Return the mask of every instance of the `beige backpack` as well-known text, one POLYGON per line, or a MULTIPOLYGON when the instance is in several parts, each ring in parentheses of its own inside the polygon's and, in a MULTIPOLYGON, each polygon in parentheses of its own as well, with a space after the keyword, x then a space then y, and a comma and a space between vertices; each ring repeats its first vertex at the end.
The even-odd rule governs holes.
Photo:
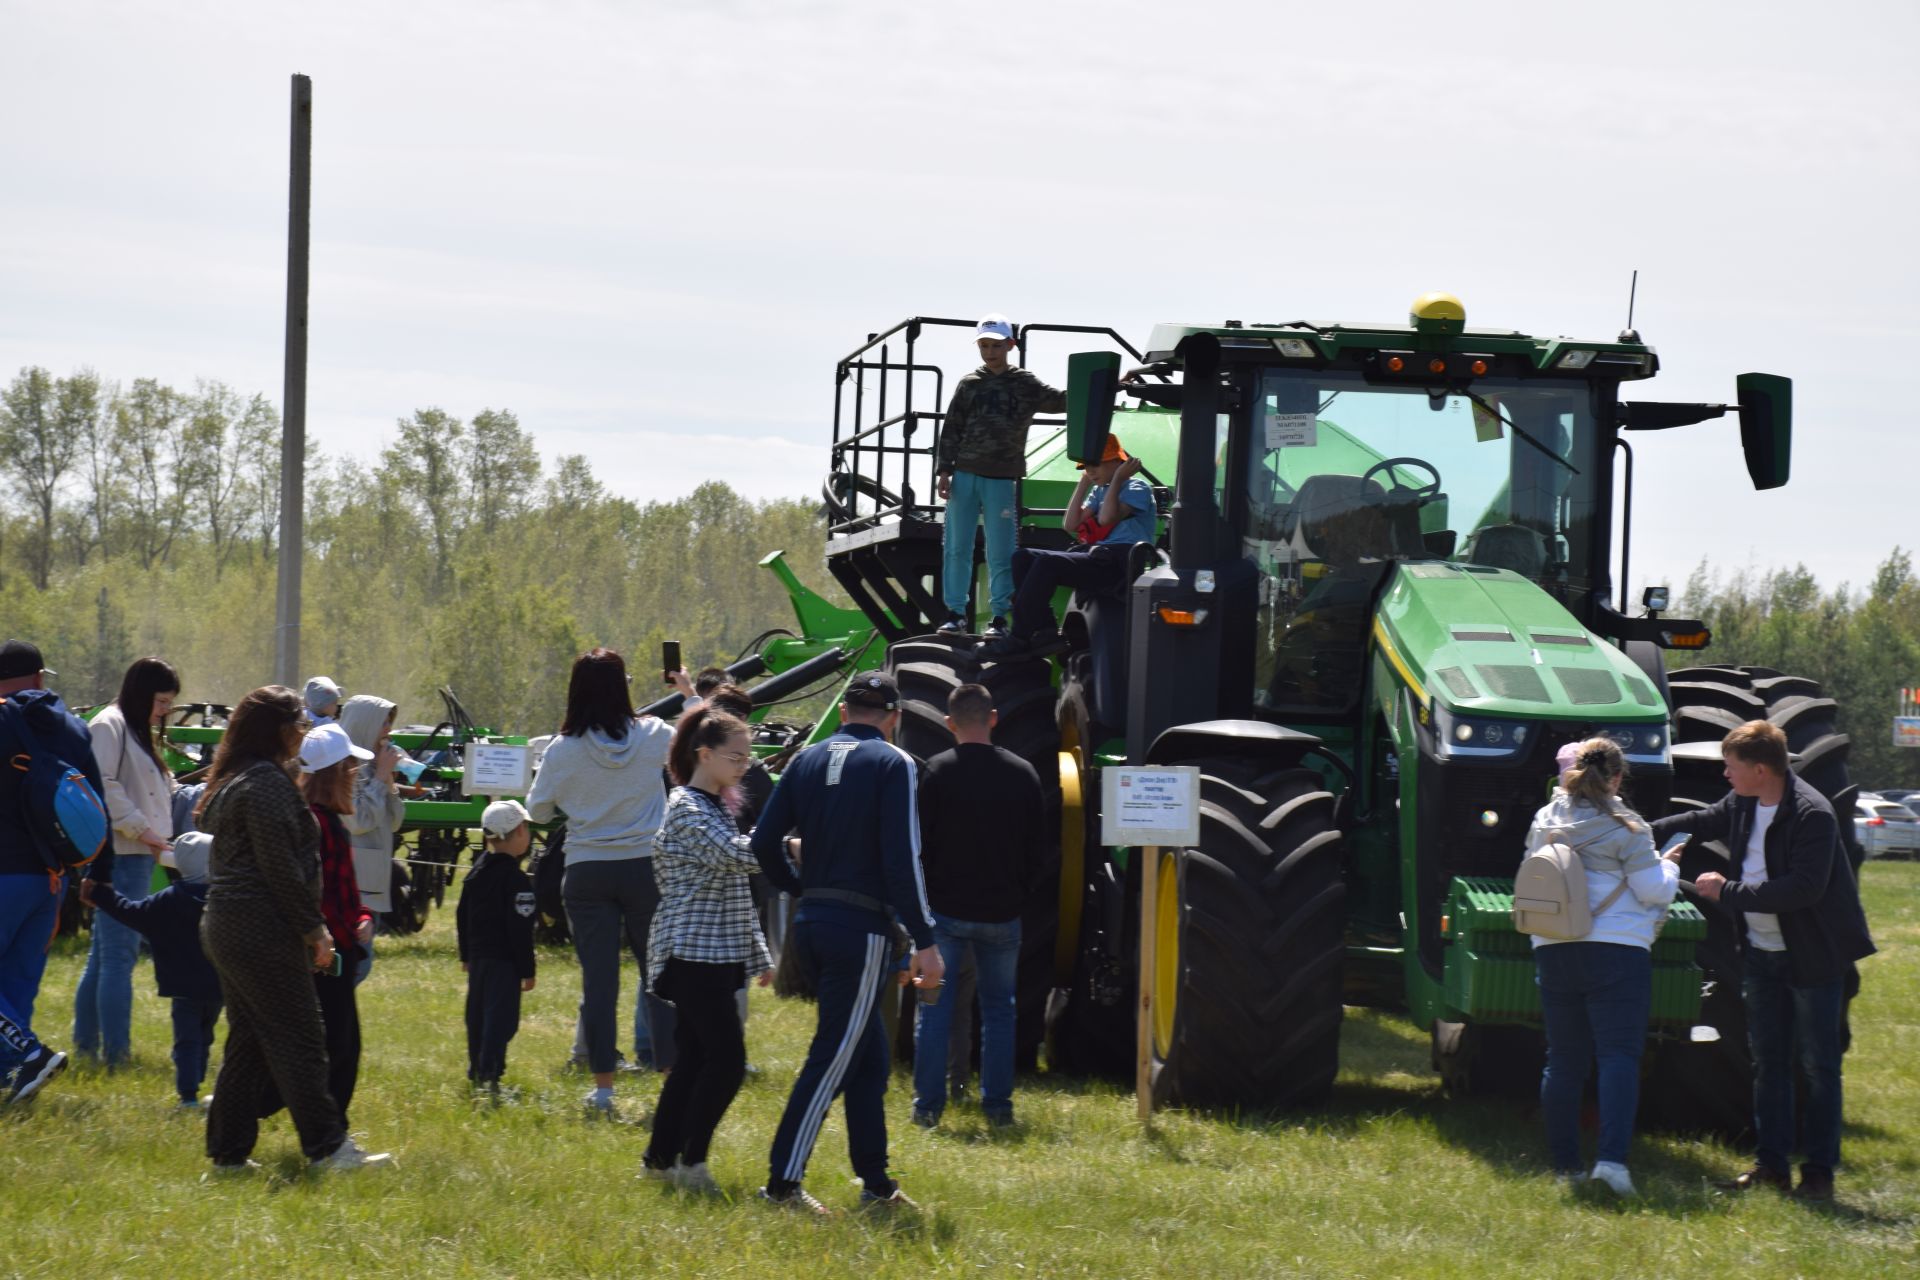
POLYGON ((1585 873, 1577 847, 1555 838, 1525 856, 1514 881, 1513 918, 1516 931, 1556 942, 1578 940, 1591 933, 1594 918, 1614 903, 1628 887, 1626 877, 1596 906, 1590 906, 1585 873))

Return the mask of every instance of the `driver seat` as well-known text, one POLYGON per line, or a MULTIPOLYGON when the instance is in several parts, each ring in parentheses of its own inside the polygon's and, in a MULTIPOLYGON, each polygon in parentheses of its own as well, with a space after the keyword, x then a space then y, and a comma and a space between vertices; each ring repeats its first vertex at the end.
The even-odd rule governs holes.
POLYGON ((1548 556, 1545 538, 1538 531, 1523 525, 1510 523, 1484 527, 1476 533, 1467 560, 1470 564, 1507 569, 1528 578, 1539 579, 1545 572, 1548 556))
POLYGON ((1394 500, 1377 481, 1345 474, 1315 474, 1301 482, 1286 520, 1286 539, 1297 557, 1322 561, 1336 567, 1351 567, 1365 560, 1420 558, 1425 552, 1416 501, 1394 500))

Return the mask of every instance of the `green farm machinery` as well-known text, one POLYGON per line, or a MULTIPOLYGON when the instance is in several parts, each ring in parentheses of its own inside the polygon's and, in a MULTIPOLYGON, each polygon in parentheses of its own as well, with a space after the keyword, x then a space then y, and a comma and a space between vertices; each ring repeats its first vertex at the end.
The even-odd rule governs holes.
MULTIPOLYGON (((977 679, 996 691, 1000 743, 1039 766, 1059 822, 1058 871, 1024 916, 1019 1050, 1057 1070, 1124 1073, 1133 1067, 1141 930, 1153 930, 1153 1088, 1160 1101, 1205 1106, 1311 1106, 1329 1093, 1346 1005, 1400 1008, 1431 1035, 1433 1063, 1451 1090, 1475 1092, 1536 1080, 1542 1040, 1528 944, 1509 924, 1511 885, 1532 813, 1548 796, 1560 744, 1604 733, 1626 750, 1636 807, 1654 815, 1721 795, 1717 741, 1735 724, 1759 715, 1786 728, 1803 774, 1842 808, 1851 808, 1845 738, 1815 683, 1768 670, 1701 666, 1668 673, 1665 652, 1705 648, 1707 627, 1667 615, 1664 590, 1627 603, 1634 435, 1734 415, 1753 485, 1771 489, 1789 475, 1791 384, 1781 377, 1741 374, 1736 405, 1646 402, 1626 393, 1659 365, 1636 331, 1597 342, 1470 327, 1456 298, 1425 295, 1405 323, 1160 325, 1141 351, 1107 328, 1032 324, 1017 331, 1020 364, 1039 339, 1107 348, 1070 356, 1068 417, 1035 422, 1018 503, 1023 545, 1068 546, 1060 519, 1082 458, 1098 458, 1109 431, 1139 458, 1161 504, 1162 537, 1134 549, 1123 586, 1109 594, 1060 594, 1067 651, 1049 658, 983 663, 970 640, 939 636, 941 527, 933 473, 948 386, 926 351, 931 334, 957 355, 970 343, 972 322, 917 316, 876 335, 838 362, 831 471, 825 483, 828 567, 857 607, 837 611, 785 574, 803 629, 794 654, 836 654, 841 674, 886 665, 903 689, 902 747, 922 757, 946 747, 945 694, 977 679), (1099 774, 1112 766, 1198 765, 1202 838, 1143 867, 1143 850, 1102 845, 1099 774), (1142 876, 1156 876, 1155 918, 1140 920, 1142 876)), ((1730 928, 1686 901, 1674 907, 1659 944, 1651 1053, 1662 1105, 1739 1127, 1747 1054, 1730 928)), ((1688 849, 1683 874, 1724 865, 1725 849, 1688 849)))

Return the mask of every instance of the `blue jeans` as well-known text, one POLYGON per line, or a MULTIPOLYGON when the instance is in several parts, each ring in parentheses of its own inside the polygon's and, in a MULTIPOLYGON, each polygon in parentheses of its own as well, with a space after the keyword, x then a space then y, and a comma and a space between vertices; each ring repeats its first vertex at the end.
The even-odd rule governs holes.
POLYGON ((974 577, 973 556, 975 528, 985 520, 985 552, 992 617, 1007 617, 1014 597, 1012 562, 1017 522, 1016 480, 984 477, 960 470, 953 474, 950 495, 946 504, 943 531, 943 599, 950 613, 964 615, 974 577))
MULTIPOLYGON (((75 1050, 90 1057, 103 1058, 109 1066, 120 1064, 128 1055, 133 994, 132 975, 141 940, 138 932, 111 919, 102 911, 92 917, 89 955, 75 995, 73 1038, 75 1050)), ((136 901, 149 897, 155 862, 153 855, 114 854, 110 876, 113 888, 124 897, 136 901)))
POLYGON ((176 1091, 183 1102, 197 1101, 199 1088, 205 1077, 222 1007, 222 1001, 175 997, 170 1000, 173 1035, 172 1057, 175 1067, 176 1091))
MULTIPOLYGON (((981 1044, 981 1107, 990 1118, 1011 1118, 1016 1007, 1016 979, 1021 933, 1020 920, 992 923, 969 922, 934 913, 934 936, 948 975, 957 974, 969 948, 974 955, 980 1012, 981 1044)), ((945 981, 935 1004, 918 1006, 914 1054, 914 1110, 939 1116, 946 1100, 948 1042, 956 1001, 955 984, 945 981)))
POLYGON ((1651 955, 1646 948, 1611 943, 1567 942, 1537 947, 1534 952, 1547 1038, 1547 1059, 1541 1086, 1541 1102, 1553 1164, 1557 1172, 1580 1172, 1579 1113, 1590 1064, 1598 1062, 1599 1133, 1595 1159, 1625 1165, 1637 1106, 1640 1061, 1649 1023, 1651 999, 1651 955))
POLYGON ((65 879, 39 874, 0 875, 0 1080, 4 1078, 40 1045, 30 1026, 65 887, 65 879))
POLYGON ((1795 1054, 1807 1081, 1806 1114, 1803 1118, 1805 1165, 1831 1173, 1838 1164, 1842 1115, 1841 1030, 1844 1001, 1844 978, 1812 986, 1793 985, 1789 954, 1747 948, 1743 992, 1748 1015, 1750 1044, 1755 1070, 1754 1098, 1758 1164, 1780 1173, 1788 1173, 1795 1135, 1795 1054))

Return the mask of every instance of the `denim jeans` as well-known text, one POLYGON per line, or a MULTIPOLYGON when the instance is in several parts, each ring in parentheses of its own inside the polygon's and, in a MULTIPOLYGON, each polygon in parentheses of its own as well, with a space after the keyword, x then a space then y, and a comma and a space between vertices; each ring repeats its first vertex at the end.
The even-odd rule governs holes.
POLYGON ((0 875, 0 1079, 4 1079, 39 1045, 30 1025, 66 885, 64 879, 38 874, 0 875))
POLYGON ((960 471, 954 473, 945 511, 943 531, 943 601, 951 613, 964 615, 974 576, 973 555, 975 529, 984 519, 985 547, 991 614, 996 617, 1007 617, 1014 595, 1012 564, 1017 520, 1015 479, 991 478, 960 471))
MULTIPOLYGON (((108 917, 104 912, 96 912, 92 918, 89 954, 75 996, 73 1039, 76 1052, 103 1060, 110 1066, 121 1064, 128 1055, 133 994, 132 975, 140 944, 140 933, 108 917)), ((136 901, 149 897, 155 862, 153 855, 114 854, 110 877, 113 888, 124 897, 136 901)))
MULTIPOLYGON (((617 1061, 618 995, 623 941, 644 963, 652 917, 660 900, 650 856, 616 860, 570 863, 563 874, 563 900, 583 976, 577 1042, 586 1052, 588 1070, 598 1073, 614 1071, 617 1061)), ((649 1043, 635 1048, 662 1071, 672 1066, 673 1009, 669 1004, 645 992, 643 978, 636 1009, 636 1030, 646 1029, 649 1043)))
POLYGON ((1651 1000, 1651 955, 1646 948, 1613 943, 1563 942, 1534 948, 1547 1041, 1547 1059, 1541 1086, 1541 1101, 1553 1165, 1559 1173, 1583 1170, 1579 1146, 1579 1113, 1590 1064, 1598 1062, 1599 1131, 1596 1160, 1625 1164, 1638 1100, 1640 1061, 1648 1028, 1651 1000))
POLYGON ((222 1009, 222 1001, 174 997, 171 1001, 173 1036, 172 1058, 175 1066, 175 1079, 178 1096, 184 1102, 195 1102, 206 1074, 217 1025, 222 1009))
POLYGON ((1793 985, 1789 953, 1747 948, 1743 992, 1748 1014, 1750 1043, 1755 1069, 1754 1098, 1758 1164, 1780 1173, 1789 1172, 1795 1137, 1795 1053, 1807 1081, 1806 1110, 1803 1122, 1805 1164, 1831 1173, 1838 1164, 1842 1115, 1841 1030, 1844 1005, 1844 978, 1812 986, 1793 985))
MULTIPOLYGON (((981 1107, 989 1117, 1011 1118, 1017 975, 1021 931, 1020 920, 991 923, 969 922, 934 913, 934 936, 947 972, 957 972, 968 949, 974 954, 980 1013, 981 1043, 981 1107)), ((952 983, 943 983, 936 1003, 918 1006, 914 1055, 914 1110, 939 1116, 946 1100, 948 1044, 957 994, 952 983)))

